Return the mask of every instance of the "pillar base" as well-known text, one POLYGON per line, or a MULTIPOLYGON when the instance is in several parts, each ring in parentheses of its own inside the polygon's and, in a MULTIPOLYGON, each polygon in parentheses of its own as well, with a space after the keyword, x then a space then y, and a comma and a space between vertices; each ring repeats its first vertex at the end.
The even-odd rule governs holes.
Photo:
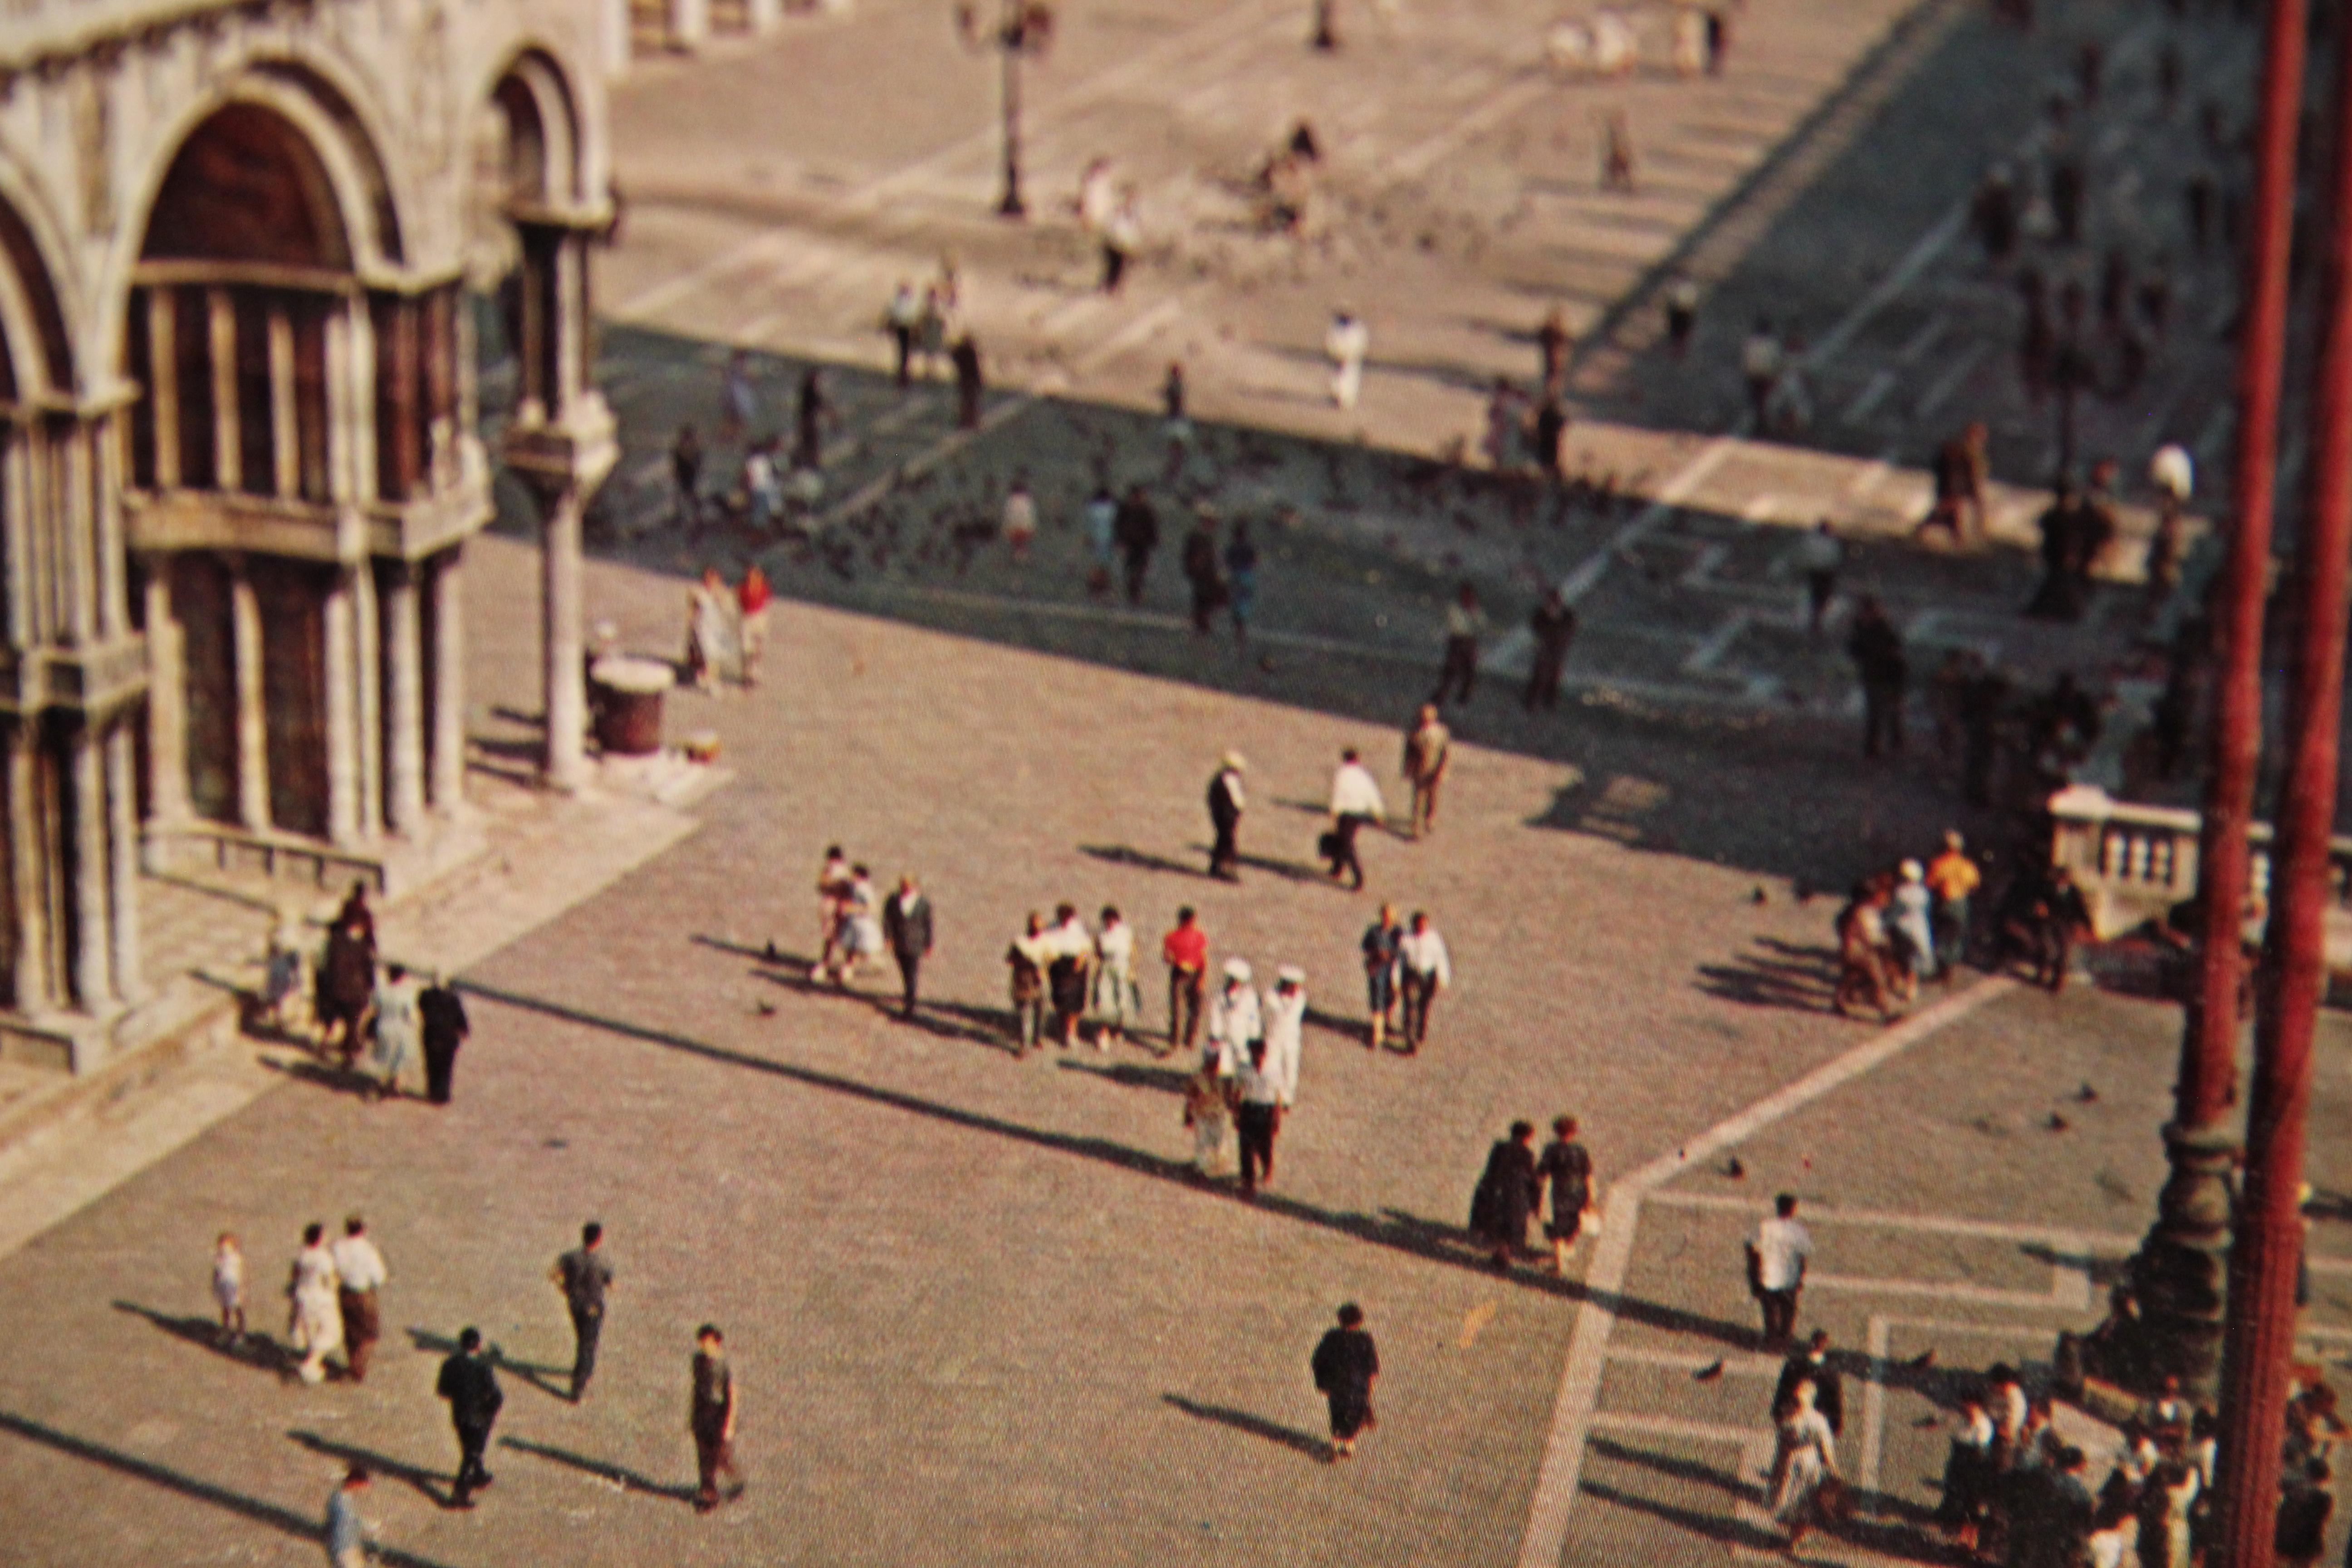
POLYGON ((2238 1152, 2235 1136, 2226 1129, 2166 1127, 2164 1136, 2172 1173, 2158 1199, 2158 1215, 2126 1273, 2140 1310, 2137 1329, 2122 1338, 2123 1354, 2102 1375, 2121 1385, 2151 1393, 2167 1374, 2177 1377, 2185 1396, 2210 1408, 2219 1398, 2231 1208, 2227 1178, 2238 1152))

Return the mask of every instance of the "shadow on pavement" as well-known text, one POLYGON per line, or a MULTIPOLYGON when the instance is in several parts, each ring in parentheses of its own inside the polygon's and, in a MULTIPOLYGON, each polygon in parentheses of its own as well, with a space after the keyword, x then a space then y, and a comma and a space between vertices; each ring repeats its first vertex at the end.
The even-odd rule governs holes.
MULTIPOLYGON (((896 992, 896 973, 886 965, 877 970, 894 989, 879 992, 856 990, 814 978, 815 961, 775 949, 772 943, 763 949, 698 933, 688 939, 699 945, 754 963, 756 977, 810 997, 831 997, 863 1004, 894 1023, 917 1028, 941 1038, 982 1045, 1009 1053, 1015 1049, 1013 1021, 1008 1013, 959 1003, 919 1000, 915 1014, 909 1017, 896 992)), ((761 1003, 764 1014, 770 1005, 761 1003)))
POLYGON ((1195 1418, 1224 1426, 1291 1449, 1313 1459, 1322 1460, 1329 1457, 1330 1447, 1324 1440, 1256 1415, 1225 1406, 1197 1402, 1170 1392, 1161 1395, 1164 1403, 1195 1418))
POLYGON ((1604 1436, 1589 1436, 1586 1447, 1591 1454, 1638 1467, 1680 1480, 1716 1489, 1738 1500, 1755 1501, 1761 1500, 1757 1488, 1730 1471, 1678 1456, 1659 1453, 1632 1447, 1604 1436))
POLYGON ((1178 861, 1126 846, 1080 845, 1080 852, 1094 858, 1113 864, 1194 878, 1205 880, 1213 879, 1203 866, 1178 861))
MULTIPOLYGON (((323 1524, 310 1517, 59 1430, 0 1410, 0 1431, 232 1512, 306 1542, 323 1544, 323 1524)), ((379 1543, 373 1550, 373 1560, 393 1568, 446 1568, 436 1561, 379 1543)), ((324 1498, 320 1498, 320 1519, 323 1520, 324 1498)))
POLYGON ((627 1490, 692 1504, 697 1495, 693 1484, 661 1482, 623 1467, 542 1443, 509 1436, 499 1438, 499 1446, 554 1462, 614 1484, 627 1490))
POLYGON ((288 1431, 289 1438, 311 1451, 347 1464, 363 1465, 374 1475, 392 1478, 411 1488, 441 1508, 451 1508, 453 1493, 442 1485, 443 1478, 437 1473, 392 1458, 373 1451, 330 1439, 311 1432, 299 1429, 288 1431))
MULTIPOLYGON (((1331 1210, 1265 1190, 1244 1201, 1235 1187, 1203 1181, 1190 1161, 1153 1155, 1099 1137, 1047 1131, 856 1080, 804 1065, 776 1060, 469 980, 460 980, 457 988, 478 998, 661 1047, 1038 1147, 1086 1158, 1230 1201, 1246 1203, 1259 1212, 1319 1227, 1429 1261, 1496 1278, 1485 1249, 1473 1250, 1463 1230, 1391 1209, 1376 1215, 1331 1210)), ((1611 1300, 1614 1311, 1631 1321, 1751 1350, 1759 1342, 1756 1331, 1639 1299, 1621 1296, 1611 1300)), ((1515 1268, 1507 1279, 1519 1287, 1580 1301, 1593 1299, 1580 1281, 1515 1268)))
POLYGON ((1791 944, 1770 938, 1759 938, 1756 952, 1736 954, 1729 963, 1699 965, 1696 987, 1710 996, 1741 1005, 1832 1014, 1838 973, 1836 954, 1828 948, 1791 944))
POLYGON ((1192 1075, 1180 1068, 1126 1063, 1097 1065, 1079 1058, 1066 1058, 1056 1064, 1063 1070, 1082 1072, 1120 1085, 1181 1095, 1192 1075))
POLYGON ((1581 1494, 1672 1523, 1696 1535, 1759 1552, 1779 1552, 1786 1546, 1784 1537, 1737 1519, 1675 1507, 1588 1479, 1580 1484, 1581 1494))
POLYGON ((298 1360, 289 1350, 265 1333, 248 1331, 236 1343, 226 1341, 217 1321, 205 1317, 170 1315, 128 1300, 117 1300, 110 1303, 117 1310, 138 1316, 174 1337, 237 1363, 283 1377, 290 1373, 298 1360))
MULTIPOLYGON (((523 1362, 511 1357, 494 1342, 485 1352, 491 1365, 560 1400, 570 1403, 570 1367, 523 1362)), ((413 1327, 405 1331, 415 1348, 419 1352, 446 1356, 458 1349, 456 1338, 429 1330, 413 1327)))

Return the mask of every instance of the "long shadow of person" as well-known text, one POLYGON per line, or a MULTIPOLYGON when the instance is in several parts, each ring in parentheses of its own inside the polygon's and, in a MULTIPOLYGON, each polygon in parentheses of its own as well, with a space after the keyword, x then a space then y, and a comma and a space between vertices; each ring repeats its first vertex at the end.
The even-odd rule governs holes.
MULTIPOLYGON (((493 1343, 486 1347, 485 1354, 491 1365, 558 1399, 570 1403, 570 1367, 538 1363, 516 1359, 493 1343)), ((405 1331, 416 1351, 445 1356, 458 1350, 457 1339, 425 1328, 412 1327, 405 1331)))
POLYGON ((1329 1445, 1322 1439, 1250 1413, 1225 1406, 1195 1401, 1173 1393, 1163 1393, 1162 1402, 1193 1417, 1229 1427, 1276 1444, 1319 1461, 1329 1455, 1329 1445))
POLYGON ((289 1430, 286 1436, 311 1451, 348 1464, 362 1465, 374 1474, 396 1479, 431 1500, 437 1507, 446 1509, 454 1506, 454 1496, 442 1474, 365 1448, 331 1439, 308 1430, 289 1430))
POLYGON ((692 1484, 662 1482, 610 1461, 598 1459, 544 1443, 505 1435, 499 1439, 499 1446, 556 1463, 618 1486, 625 1490, 690 1503, 697 1500, 697 1487, 692 1484))
POLYGON ((299 1361, 290 1350, 264 1332, 248 1331, 240 1338, 232 1339, 215 1320, 199 1316, 173 1316, 128 1300, 117 1300, 111 1303, 114 1309, 143 1319, 173 1337, 243 1365, 283 1376, 290 1374, 299 1361))

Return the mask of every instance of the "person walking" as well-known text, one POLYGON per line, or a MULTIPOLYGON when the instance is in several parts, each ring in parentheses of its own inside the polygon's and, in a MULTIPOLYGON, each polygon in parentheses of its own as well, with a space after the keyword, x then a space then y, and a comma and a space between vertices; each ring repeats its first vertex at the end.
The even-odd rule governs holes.
POLYGON ((1016 565, 1024 564, 1038 531, 1039 518, 1034 494, 1025 473, 1016 472, 1009 484, 1002 504, 1000 530, 1008 545, 1012 562, 1016 565))
POLYGON ((956 335, 948 355, 953 369, 958 395, 957 428, 965 431, 977 430, 981 425, 985 388, 982 356, 975 339, 968 329, 956 335))
POLYGON ((1118 504, 1113 524, 1113 535, 1124 563, 1125 585, 1129 605, 1140 605, 1150 561, 1160 541, 1159 520, 1142 484, 1131 485, 1124 500, 1118 504))
POLYGON ((469 1021, 459 994, 446 984, 446 975, 436 971, 430 984, 419 992, 416 999, 429 1102, 446 1107, 451 1100, 457 1054, 470 1036, 469 1021))
POLYGON ((1401 968, 1401 945, 1405 933, 1392 904, 1383 903, 1374 922, 1366 928, 1359 946, 1367 980, 1368 1035, 1369 1047, 1377 1053, 1383 1047, 1386 1034, 1393 1026, 1401 968))
POLYGON ((380 1252, 368 1235, 363 1219, 356 1214, 347 1217, 344 1235, 329 1247, 337 1275, 337 1295, 346 1369, 352 1383, 364 1382, 373 1347, 381 1335, 380 1289, 388 1279, 388 1271, 380 1252))
POLYGON ((232 1351, 241 1345, 247 1331, 246 1309, 246 1261, 236 1234, 224 1231, 217 1237, 212 1271, 212 1291, 220 1319, 223 1341, 232 1351))
POLYGON ((1246 961, 1237 957, 1228 959, 1223 966, 1223 982, 1206 1008, 1206 1056, 1215 1061, 1221 1077, 1235 1076, 1240 1063, 1247 1059, 1249 1045, 1265 1036, 1260 996, 1252 983, 1252 970, 1246 961))
POLYGON ((691 1387, 689 1429, 696 1447, 698 1466, 697 1510, 707 1513, 718 1508, 721 1500, 718 1477, 723 1472, 733 1482, 729 1497, 740 1496, 744 1487, 733 1453, 739 1410, 739 1396, 725 1351, 723 1334, 716 1325, 704 1322, 696 1331, 697 1349, 690 1366, 691 1387))
POLYGON ((1073 905, 1066 902, 1056 906, 1054 924, 1045 934, 1047 993, 1053 1014, 1053 1035, 1065 1049, 1075 1047, 1079 1022, 1087 1010, 1088 998, 1088 973, 1094 953, 1093 940, 1073 905))
POLYGON ((701 502, 699 480, 705 457, 703 447, 693 424, 680 425, 671 449, 671 468, 677 493, 677 521, 681 528, 690 533, 700 526, 701 519, 701 502))
POLYGON ((1227 751, 1207 789, 1207 806, 1215 837, 1210 855, 1208 875, 1216 879, 1237 882, 1239 859, 1237 842, 1238 826, 1246 805, 1242 779, 1246 764, 1238 752, 1227 751))
POLYGON ((1759 1302, 1762 1321, 1762 1336, 1767 1348, 1783 1348, 1790 1338, 1812 1242, 1808 1230, 1796 1217, 1798 1200, 1794 1194, 1782 1193, 1776 1197, 1774 1215, 1762 1220, 1745 1244, 1750 1292, 1759 1302))
POLYGON ((1093 939, 1093 960, 1090 977, 1091 1012, 1096 1026, 1095 1043, 1098 1052, 1122 1042, 1129 1020, 1139 1005, 1133 974, 1134 932, 1116 906, 1106 905, 1100 911, 1100 926, 1093 939))
POLYGON ((1541 1194, 1548 1193, 1552 1218, 1545 1228, 1551 1245, 1552 1272, 1565 1276, 1568 1256, 1581 1233, 1585 1212, 1593 1206, 1592 1163, 1589 1152, 1578 1140, 1579 1125, 1574 1116, 1561 1115, 1553 1123, 1553 1140, 1546 1145, 1537 1162, 1536 1174, 1541 1194))
POLYGON ((1399 942, 1406 1055, 1415 1055, 1425 1042, 1431 1008, 1438 993, 1451 984, 1450 957, 1444 941, 1423 911, 1414 911, 1410 927, 1399 942))
POLYGON ((1365 880, 1355 841, 1365 824, 1385 821, 1385 805, 1373 776, 1354 748, 1344 749, 1331 785, 1329 809, 1332 824, 1325 847, 1333 879, 1349 877, 1351 890, 1360 890, 1365 880))
POLYGON ((1127 271, 1143 242, 1142 226, 1137 192, 1131 185, 1121 189, 1118 203, 1101 230, 1103 268, 1102 292, 1114 296, 1120 292, 1127 271))
POLYGON ((1360 400, 1365 363, 1369 353, 1370 335, 1367 324, 1344 309, 1335 313, 1325 339, 1325 353, 1333 368, 1328 385, 1332 405, 1344 411, 1353 411, 1360 400))
POLYGON ((1366 1314, 1355 1302, 1344 1303, 1337 1310, 1337 1326, 1324 1333, 1309 1362, 1315 1387, 1326 1397, 1331 1435, 1329 1461, 1353 1457, 1360 1434, 1374 1424, 1370 1395, 1381 1368, 1375 1341, 1364 1325, 1366 1314))
POLYGON ((897 892, 886 902, 882 915, 886 941, 902 977, 904 1018, 911 1019, 916 1016, 919 968, 933 945, 933 914, 931 903, 911 875, 903 875, 897 892))
POLYGON ((1163 935, 1162 960, 1168 970, 1169 1025, 1167 1037, 1169 1052, 1192 1047, 1196 1042, 1203 1008, 1208 940, 1192 906, 1184 906, 1178 909, 1175 926, 1163 935))
POLYGON ((504 1401, 491 1359, 482 1352, 482 1337, 477 1328, 468 1326, 460 1332, 457 1350, 443 1362, 436 1382, 436 1394, 449 1404, 451 1419, 459 1446, 460 1458, 452 1487, 451 1506, 459 1510, 474 1507, 473 1492, 489 1486, 494 1479, 483 1462, 493 1425, 504 1401))
POLYGON ((853 864, 841 916, 842 939, 839 943, 832 978, 835 986, 845 990, 862 962, 869 958, 878 959, 887 944, 880 916, 881 901, 873 884, 871 872, 864 864, 853 864))
POLYGON ((1565 662, 1578 629, 1578 618, 1560 590, 1555 586, 1531 612, 1528 624, 1533 648, 1527 685, 1523 693, 1523 708, 1531 714, 1540 707, 1547 710, 1556 709, 1563 678, 1565 662))
POLYGON ((1769 318, 1759 317, 1740 348, 1740 368, 1748 394, 1751 430, 1759 437, 1769 430, 1769 401, 1786 363, 1781 343, 1769 318))
POLYGON ((1245 518, 1236 518, 1222 556, 1225 572, 1227 608, 1234 630, 1237 647, 1245 648, 1249 621, 1256 597, 1259 553, 1245 518))
POLYGON ((1469 702, 1478 667, 1480 641, 1487 626, 1475 587, 1465 581, 1459 585, 1454 602, 1446 608, 1444 655, 1436 689, 1429 700, 1431 704, 1442 708, 1450 694, 1457 691, 1461 701, 1469 702))
POLYGON ((1270 1065, 1267 1041, 1260 1037, 1248 1041, 1245 1057, 1236 1065, 1234 1075, 1238 1101, 1235 1110, 1240 1164, 1240 1192, 1244 1198, 1254 1197, 1261 1184, 1271 1180, 1275 1146, 1282 1115, 1281 1089, 1277 1071, 1270 1065))
POLYGON ((1828 1502, 1837 1474, 1834 1435, 1815 1405, 1816 1391, 1811 1381, 1799 1383, 1788 1410, 1777 1419, 1775 1457, 1767 1489, 1772 1520, 1788 1531, 1788 1550, 1792 1552, 1809 1531, 1826 1521, 1830 1511, 1828 1502))
POLYGON ((761 565, 755 562, 749 566, 737 590, 740 678, 745 688, 756 687, 759 663, 763 652, 770 608, 773 596, 772 586, 761 565))
POLYGON ((1292 963, 1278 967, 1275 991, 1265 998, 1261 1011, 1266 1048, 1265 1068, 1276 1083, 1278 1101, 1286 1117, 1295 1108, 1303 1055, 1303 1031, 1308 1003, 1304 969, 1292 963))
POLYGON ((1903 707, 1908 668, 1902 637, 1875 596, 1865 596, 1859 605, 1846 647, 1856 667, 1864 701, 1864 755, 1874 759, 1885 752, 1898 756, 1904 752, 1903 707))
POLYGON ((1039 1045, 1044 1030, 1044 1018, 1046 1003, 1046 973, 1052 955, 1042 914, 1032 910, 1026 917, 1024 932, 1013 940, 1005 952, 1010 998, 1013 1015, 1017 1059, 1023 1058, 1039 1045))
POLYGON ((1685 274, 1677 274, 1667 285, 1664 294, 1664 312, 1669 353, 1678 362, 1685 357, 1695 331, 1701 295, 1697 282, 1685 274))
POLYGON ((373 1091, 379 1099, 401 1099, 404 1084, 413 1068, 421 1070, 421 1017, 418 1005, 419 988, 402 964, 387 964, 383 982, 376 988, 372 1002, 374 1040, 373 1055, 379 1076, 373 1091))
POLYGON ((1938 973, 1950 979, 1968 954, 1971 897, 1981 884, 1981 872, 1966 853, 1964 841, 1959 832, 1948 830, 1943 837, 1943 849, 1927 865, 1925 879, 1932 896, 1931 928, 1938 973))
POLYGON ((804 372, 799 387, 795 413, 795 437, 791 467, 799 471, 815 471, 824 467, 823 445, 825 430, 837 422, 837 416, 824 386, 822 367, 812 366, 804 372))
POLYGON ((1824 517, 1813 530, 1799 537, 1792 550, 1792 563, 1806 584, 1809 635, 1820 636, 1828 609, 1832 603, 1846 558, 1846 545, 1835 533, 1831 521, 1824 517))
POLYGON ((1472 1236, 1491 1249, 1491 1266, 1498 1272, 1507 1273, 1515 1258, 1525 1251, 1527 1225, 1538 1201, 1536 1156, 1532 1145, 1536 1129, 1533 1123, 1522 1121, 1512 1123, 1507 1137, 1495 1143, 1474 1195, 1468 1227, 1472 1236))
POLYGON ((1192 1169, 1202 1179, 1213 1179, 1222 1173, 1226 1140, 1234 1108, 1231 1093, 1232 1080, 1222 1075, 1213 1056, 1203 1057, 1185 1081, 1183 1123, 1193 1134, 1192 1169))
POLYGON ((1194 523, 1181 544, 1181 566, 1190 586, 1192 626, 1197 635, 1209 635, 1215 612, 1228 603, 1228 594, 1220 566, 1216 538, 1217 517, 1213 510, 1204 503, 1196 509, 1194 523))
POLYGON ((1568 355, 1573 339, 1567 324, 1563 307, 1555 303, 1548 311, 1535 335, 1539 355, 1542 394, 1547 400, 1557 399, 1563 391, 1568 355))
POLYGON ((604 1231, 600 1223, 592 1221, 583 1225, 580 1247, 560 1256, 550 1275, 563 1295, 575 1334, 575 1354, 570 1379, 569 1400, 576 1405, 582 1402, 595 1369, 598 1347, 614 1273, 603 1250, 604 1231))
POLYGON ((1890 907, 1890 927, 1900 940, 1901 956, 1915 995, 1917 984, 1937 977, 1937 968, 1932 925, 1933 895, 1926 884, 1924 868, 1915 858, 1901 861, 1890 907))
POLYGON ((1090 561, 1087 580, 1087 590, 1089 599, 1102 600, 1110 596, 1117 557, 1117 521, 1120 505, 1107 483, 1099 480, 1080 511, 1090 561))
POLYGON ((724 444, 730 445, 743 440, 758 420, 758 393, 751 375, 748 352, 738 348, 730 353, 722 375, 722 416, 719 439, 724 444))
POLYGON ((288 1338, 304 1354, 297 1372, 301 1382, 313 1385, 326 1379, 326 1357, 342 1349, 342 1322, 339 1297, 339 1279, 331 1251, 324 1241, 324 1226, 314 1222, 304 1228, 301 1247, 292 1264, 288 1288, 290 1309, 288 1338))
POLYGON ((362 1464, 351 1464, 329 1499, 322 1529, 330 1568, 366 1568, 369 1544, 375 1531, 361 1512, 361 1503, 372 1483, 371 1472, 362 1464))
POLYGON ((699 581, 689 589, 686 667, 692 683, 698 690, 709 691, 724 681, 727 664, 734 651, 732 627, 733 597, 717 566, 706 568, 699 581))
POLYGON ((371 921, 349 914, 347 910, 331 928, 318 975, 316 1011, 321 1028, 321 1047, 336 1049, 346 1072, 354 1067, 359 1047, 361 1029, 375 988, 374 943, 371 921))
POLYGON ((1981 421, 1973 421, 1938 450, 1934 468, 1934 501, 1928 515, 1913 530, 1915 539, 1934 528, 1946 529, 1956 549, 1985 536, 1989 427, 1981 421))
POLYGON ((1434 704, 1424 704, 1419 709, 1415 726, 1407 732, 1403 745, 1401 771, 1412 792, 1410 837, 1417 840, 1427 831, 1433 830, 1440 787, 1450 759, 1451 731, 1443 722, 1434 704))
POLYGON ((894 359, 894 384, 902 391, 910 386, 912 364, 922 326, 924 308, 910 281, 898 281, 884 314, 883 324, 892 342, 894 359))

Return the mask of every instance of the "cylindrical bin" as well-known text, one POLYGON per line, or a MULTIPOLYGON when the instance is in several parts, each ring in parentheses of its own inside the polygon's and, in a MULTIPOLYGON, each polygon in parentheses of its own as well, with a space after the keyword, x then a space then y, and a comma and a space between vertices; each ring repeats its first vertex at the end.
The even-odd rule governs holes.
POLYGON ((636 756, 655 753, 661 750, 663 696, 676 682, 670 666, 649 658, 615 655, 598 658, 590 668, 595 735, 600 747, 607 755, 636 756))

